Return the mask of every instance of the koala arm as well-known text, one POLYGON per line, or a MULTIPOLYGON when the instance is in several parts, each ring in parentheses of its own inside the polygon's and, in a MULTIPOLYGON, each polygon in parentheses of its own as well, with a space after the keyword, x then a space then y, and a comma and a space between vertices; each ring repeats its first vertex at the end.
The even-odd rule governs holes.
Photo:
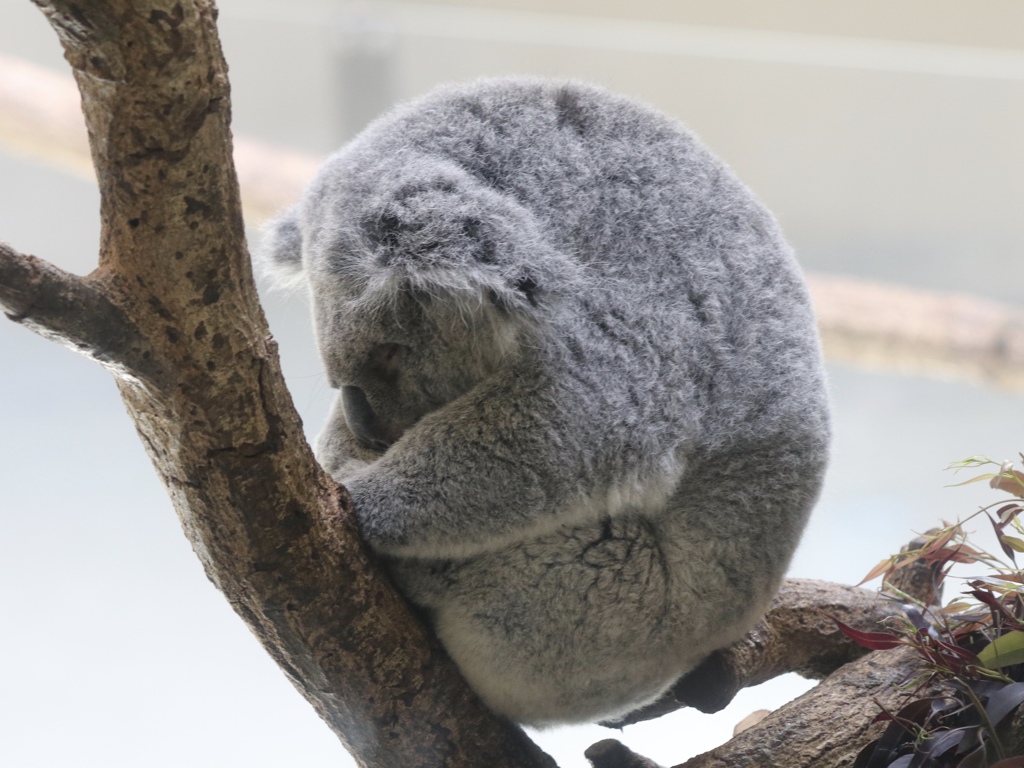
POLYGON ((333 478, 346 477, 359 470, 368 466, 378 458, 378 454, 361 446, 346 423, 342 409, 340 399, 333 404, 327 427, 318 438, 316 452, 318 460, 333 478))
POLYGON ((646 468, 622 462, 614 425, 617 415, 583 391, 504 380, 488 382, 422 419, 376 461, 342 479, 354 501, 363 536, 376 549, 387 554, 409 557, 465 557, 496 549, 552 531, 563 525, 574 525, 631 508, 654 508, 666 500, 681 472, 673 460, 646 468))

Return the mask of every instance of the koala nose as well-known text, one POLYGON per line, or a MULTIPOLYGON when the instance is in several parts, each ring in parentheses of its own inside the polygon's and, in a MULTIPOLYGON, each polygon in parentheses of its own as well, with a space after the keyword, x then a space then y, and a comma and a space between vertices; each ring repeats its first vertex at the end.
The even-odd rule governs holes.
POLYGON ((340 390, 342 407, 346 422, 359 443, 365 448, 383 453, 398 437, 382 423, 373 409, 361 388, 351 385, 343 385, 340 390))

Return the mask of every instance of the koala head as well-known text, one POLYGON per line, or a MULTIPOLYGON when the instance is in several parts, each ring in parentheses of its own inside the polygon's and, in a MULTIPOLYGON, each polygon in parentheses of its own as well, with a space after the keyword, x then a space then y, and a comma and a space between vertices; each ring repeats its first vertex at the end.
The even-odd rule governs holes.
POLYGON ((331 430, 347 428, 363 450, 382 453, 423 416, 455 399, 526 352, 556 315, 560 296, 572 290, 572 263, 548 244, 538 220, 511 197, 485 184, 457 166, 432 158, 408 157, 374 161, 355 144, 330 159, 298 205, 268 227, 264 257, 269 270, 306 283, 311 295, 317 342, 331 386, 340 390, 336 413, 321 440, 321 454, 335 436, 331 430))

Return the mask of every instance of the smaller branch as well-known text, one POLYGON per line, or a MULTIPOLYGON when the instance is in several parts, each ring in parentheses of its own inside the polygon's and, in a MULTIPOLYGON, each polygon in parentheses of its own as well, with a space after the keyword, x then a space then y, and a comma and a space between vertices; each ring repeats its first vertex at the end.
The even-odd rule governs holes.
MULTIPOLYGON (((687 760, 674 768, 764 768, 768 766, 849 766, 866 743, 879 734, 886 725, 875 722, 875 716, 884 709, 897 712, 910 697, 945 695, 947 691, 940 685, 926 685, 911 692, 900 686, 922 673, 922 661, 913 648, 902 648, 871 653, 842 667, 817 686, 715 749, 687 760)), ((623 747, 619 749, 601 742, 590 749, 599 749, 600 762, 593 761, 595 768, 650 768, 655 764, 623 747)))
MULTIPOLYGON (((849 641, 837 628, 830 616, 856 628, 872 628, 897 613, 895 602, 872 591, 819 581, 793 579, 784 583, 765 617, 742 640, 712 654, 700 665, 678 681, 662 698, 618 720, 601 723, 616 728, 656 718, 689 705, 707 714, 720 711, 744 688, 760 684, 782 674, 794 672, 811 679, 822 679, 840 667, 865 655, 867 650, 849 641)), ((938 603, 942 592, 935 587, 935 568, 921 560, 895 572, 883 586, 883 591, 894 588, 926 605, 938 603)), ((918 537, 901 550, 921 548, 924 540, 918 537)))
POLYGON ((1021 308, 963 294, 922 291, 844 276, 813 274, 808 277, 826 357, 831 360, 869 368, 963 379, 1016 391, 1024 390, 1024 312, 1021 308))
POLYGON ((714 750, 687 760, 675 768, 763 768, 767 766, 849 766, 865 744, 886 726, 873 721, 883 708, 897 712, 910 696, 939 696, 945 693, 940 685, 925 686, 913 692, 902 688, 902 684, 920 674, 923 663, 913 648, 901 648, 887 651, 876 651, 844 666, 812 689, 714 750))
POLYGON ((7 244, 0 242, 0 307, 10 320, 25 326, 42 336, 95 359, 120 377, 129 376, 153 381, 161 375, 154 357, 135 325, 95 281, 65 272, 34 256, 18 253, 7 244))
POLYGON ((840 632, 830 616, 858 628, 873 628, 897 612, 896 604, 870 590, 810 580, 786 580, 766 615, 745 638, 712 654, 700 665, 678 681, 661 699, 618 720, 601 724, 616 728, 656 718, 689 705, 705 713, 715 713, 728 705, 739 691, 790 672, 814 679, 822 679, 840 667, 865 655, 869 651, 853 643, 840 632))

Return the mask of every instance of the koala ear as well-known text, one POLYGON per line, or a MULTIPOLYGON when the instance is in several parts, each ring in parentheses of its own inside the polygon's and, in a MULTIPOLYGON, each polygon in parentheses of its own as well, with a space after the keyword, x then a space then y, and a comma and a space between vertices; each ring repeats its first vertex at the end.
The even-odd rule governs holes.
POLYGON ((273 284, 280 287, 294 287, 302 284, 305 279, 302 258, 302 235, 299 223, 299 207, 295 206, 266 224, 262 229, 262 239, 256 254, 256 262, 259 272, 270 279, 273 284))

